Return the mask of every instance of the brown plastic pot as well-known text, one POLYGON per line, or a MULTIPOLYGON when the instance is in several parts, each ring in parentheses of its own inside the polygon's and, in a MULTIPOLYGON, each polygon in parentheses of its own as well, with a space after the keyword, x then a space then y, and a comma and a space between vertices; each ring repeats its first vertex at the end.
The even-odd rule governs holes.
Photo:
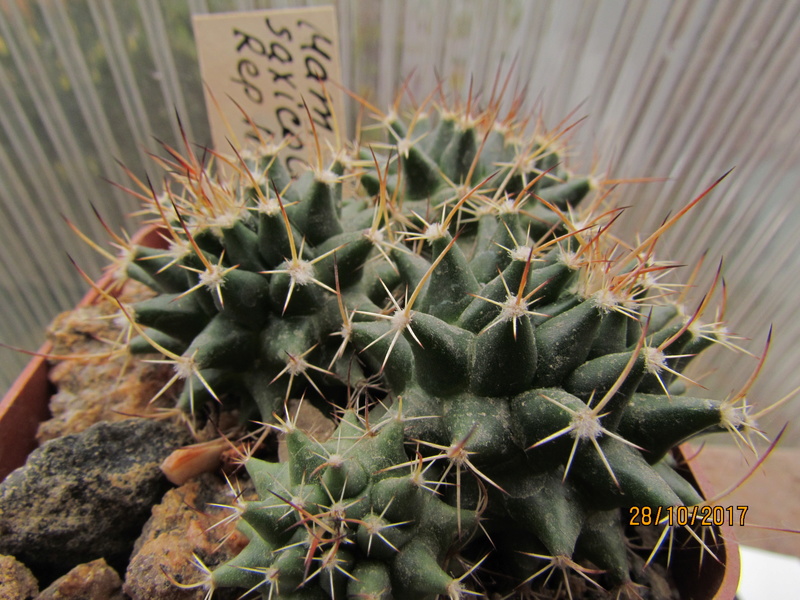
MULTIPOLYGON (((0 480, 25 462, 27 456, 36 446, 35 436, 39 423, 49 417, 48 403, 53 391, 48 378, 48 364, 45 358, 36 355, 29 363, 9 390, 0 403, 0 480)), ((687 534, 675 544, 671 564, 674 579, 683 599, 700 600, 733 600, 738 586, 740 571, 739 548, 733 534, 733 528, 725 525, 717 528, 715 540, 705 541, 718 560, 706 554, 701 563, 699 545, 687 534)), ((709 483, 702 473, 688 465, 682 474, 707 498, 712 496, 709 483)), ((164 247, 164 242, 155 226, 140 231, 133 239, 135 243, 156 247, 164 247)), ((86 306, 96 302, 99 296, 98 292, 90 290, 79 303, 78 307, 86 306)), ((681 464, 685 464, 684 457, 691 452, 688 447, 676 449, 676 457, 681 464)), ((49 354, 52 345, 46 343, 39 349, 38 354, 49 354)), ((110 284, 110 277, 105 277, 98 282, 101 287, 110 284)))
MULTIPOLYGON (((700 544, 686 532, 682 531, 676 546, 682 550, 673 555, 670 569, 682 599, 703 600, 734 600, 738 588, 741 566, 739 547, 734 534, 734 527, 725 524, 715 528, 715 539, 705 539, 706 545, 713 553, 717 560, 706 553, 700 562, 700 544)), ((674 450, 674 456, 682 467, 681 474, 698 489, 704 498, 713 498, 713 491, 709 481, 700 469, 694 467, 684 459, 695 452, 687 443, 674 450)))

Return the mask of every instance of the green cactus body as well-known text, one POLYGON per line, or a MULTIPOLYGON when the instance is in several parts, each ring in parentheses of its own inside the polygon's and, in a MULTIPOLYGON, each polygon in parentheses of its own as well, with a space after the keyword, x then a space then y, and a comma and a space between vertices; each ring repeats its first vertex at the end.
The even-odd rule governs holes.
POLYGON ((197 411, 204 401, 222 401, 273 424, 288 399, 302 396, 324 410, 342 409, 333 439, 320 444, 282 420, 290 457, 285 465, 246 460, 261 500, 240 506, 240 526, 251 542, 238 557, 212 571, 207 586, 255 588, 266 598, 457 598, 465 589, 506 593, 540 583, 533 575, 545 564, 565 569, 586 559, 607 573, 597 577, 612 587, 632 583, 622 523, 629 506, 667 507, 700 501, 698 493, 667 463, 671 447, 705 430, 752 428, 744 409, 711 400, 668 395, 674 371, 707 342, 673 321, 678 313, 648 274, 653 266, 650 246, 625 254, 604 243, 611 213, 581 212, 580 205, 597 187, 590 178, 572 178, 551 146, 532 141, 515 125, 495 126, 491 110, 474 116, 442 112, 438 119, 411 121, 432 129, 415 144, 413 126, 396 119, 391 127, 398 148, 387 165, 361 149, 362 160, 338 160, 328 169, 310 169, 294 181, 282 168, 273 146, 246 153, 229 185, 193 168, 174 174, 187 191, 157 209, 174 241, 168 252, 139 249, 129 273, 161 294, 130 308, 141 337, 130 344, 135 351, 162 350, 176 365, 176 377, 185 380, 178 404, 197 411), (478 568, 486 538, 507 539, 511 531, 527 541, 493 551, 502 554, 520 548, 506 568, 483 583, 478 568), (379 389, 381 404, 369 406, 355 393, 369 381, 379 389))

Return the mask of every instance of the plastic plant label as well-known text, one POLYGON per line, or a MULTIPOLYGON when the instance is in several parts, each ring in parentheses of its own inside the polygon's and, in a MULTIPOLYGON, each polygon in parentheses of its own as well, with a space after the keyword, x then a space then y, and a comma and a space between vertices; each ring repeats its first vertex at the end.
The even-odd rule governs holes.
POLYGON ((315 162, 315 150, 311 122, 322 145, 329 141, 336 148, 339 124, 334 123, 334 115, 343 114, 343 96, 340 86, 341 72, 335 10, 332 6, 198 15, 192 18, 214 147, 221 153, 230 152, 231 142, 240 146, 248 140, 258 141, 253 124, 264 141, 278 144, 285 140, 288 149, 283 156, 289 171, 296 172, 300 162, 315 162))

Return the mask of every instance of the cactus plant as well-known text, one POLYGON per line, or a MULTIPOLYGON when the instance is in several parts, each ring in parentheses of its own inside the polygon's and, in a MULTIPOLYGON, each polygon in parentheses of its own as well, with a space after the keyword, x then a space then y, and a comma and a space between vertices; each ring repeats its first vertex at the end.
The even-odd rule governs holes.
POLYGON ((129 343, 132 352, 161 352, 183 384, 178 405, 197 414, 206 402, 222 402, 285 433, 290 459, 281 465, 246 456, 243 461, 261 499, 232 506, 250 543, 238 557, 210 572, 197 585, 209 590, 232 585, 260 592, 264 598, 430 598, 487 593, 515 594, 540 586, 563 586, 549 571, 561 570, 568 590, 571 574, 634 596, 640 572, 632 561, 625 524, 630 506, 662 508, 703 503, 700 494, 677 472, 669 450, 699 432, 728 429, 747 442, 755 428, 743 394, 722 402, 682 394, 690 382, 681 373, 692 356, 714 343, 733 345, 718 319, 702 325, 707 298, 694 313, 684 307, 684 293, 661 278, 672 267, 653 256, 657 239, 705 193, 635 246, 616 239, 611 228, 619 212, 608 204, 607 182, 572 175, 563 164, 564 131, 529 133, 513 113, 500 119, 497 104, 418 110, 403 120, 394 111, 378 119, 387 139, 373 145, 336 148, 328 159, 318 145, 306 171, 293 177, 281 161, 281 145, 274 140, 213 157, 225 167, 217 171, 194 155, 174 152, 164 163, 173 177, 161 194, 139 180, 139 195, 170 238, 168 251, 132 247, 121 260, 125 273, 158 291, 157 297, 123 308, 138 335, 129 343), (317 443, 295 427, 286 401, 300 397, 329 413, 339 424, 331 440, 317 443))

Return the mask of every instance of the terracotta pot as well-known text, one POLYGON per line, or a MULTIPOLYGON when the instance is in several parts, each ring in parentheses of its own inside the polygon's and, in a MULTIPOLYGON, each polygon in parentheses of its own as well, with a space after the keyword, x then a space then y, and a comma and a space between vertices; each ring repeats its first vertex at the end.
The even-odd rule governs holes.
MULTIPOLYGON (((0 480, 4 479, 11 471, 24 464, 27 456, 36 446, 35 437, 39 423, 49 417, 49 399, 54 391, 48 379, 48 360, 40 356, 34 356, 0 402, 0 480)), ((141 229, 132 239, 133 243, 155 247, 164 247, 165 241, 158 235, 159 227, 152 226, 141 229)), ((97 301, 99 293, 92 288, 80 301, 76 307, 89 306, 97 301)), ((46 341, 36 352, 41 355, 49 354, 52 350, 52 345, 46 341)), ((108 287, 113 279, 109 274, 100 279, 98 285, 102 288, 108 287)))
MULTIPOLYGON (((35 436, 38 424, 49 416, 48 402, 53 391, 48 379, 48 361, 41 357, 34 357, 23 371, 0 403, 0 481, 13 470, 23 464, 27 456, 36 446, 35 436)), ((739 549, 730 526, 717 527, 716 540, 707 540, 706 544, 718 558, 719 562, 707 554, 700 563, 699 544, 686 534, 674 547, 680 550, 673 553, 671 570, 683 598, 695 600, 732 600, 737 590, 740 572, 739 549)), ((134 238, 135 243, 156 247, 164 247, 164 240, 158 234, 158 227, 142 229, 134 238)), ((711 497, 711 490, 707 480, 697 470, 687 466, 683 475, 698 488, 704 497, 711 497)), ((89 305, 97 301, 99 294, 92 289, 79 303, 78 307, 89 305)), ((688 448, 676 449, 676 457, 682 464, 684 456, 691 453, 688 448)), ((51 344, 45 343, 39 350, 40 355, 51 352, 51 344)), ((110 284, 110 277, 105 277, 98 282, 101 287, 110 284)))

